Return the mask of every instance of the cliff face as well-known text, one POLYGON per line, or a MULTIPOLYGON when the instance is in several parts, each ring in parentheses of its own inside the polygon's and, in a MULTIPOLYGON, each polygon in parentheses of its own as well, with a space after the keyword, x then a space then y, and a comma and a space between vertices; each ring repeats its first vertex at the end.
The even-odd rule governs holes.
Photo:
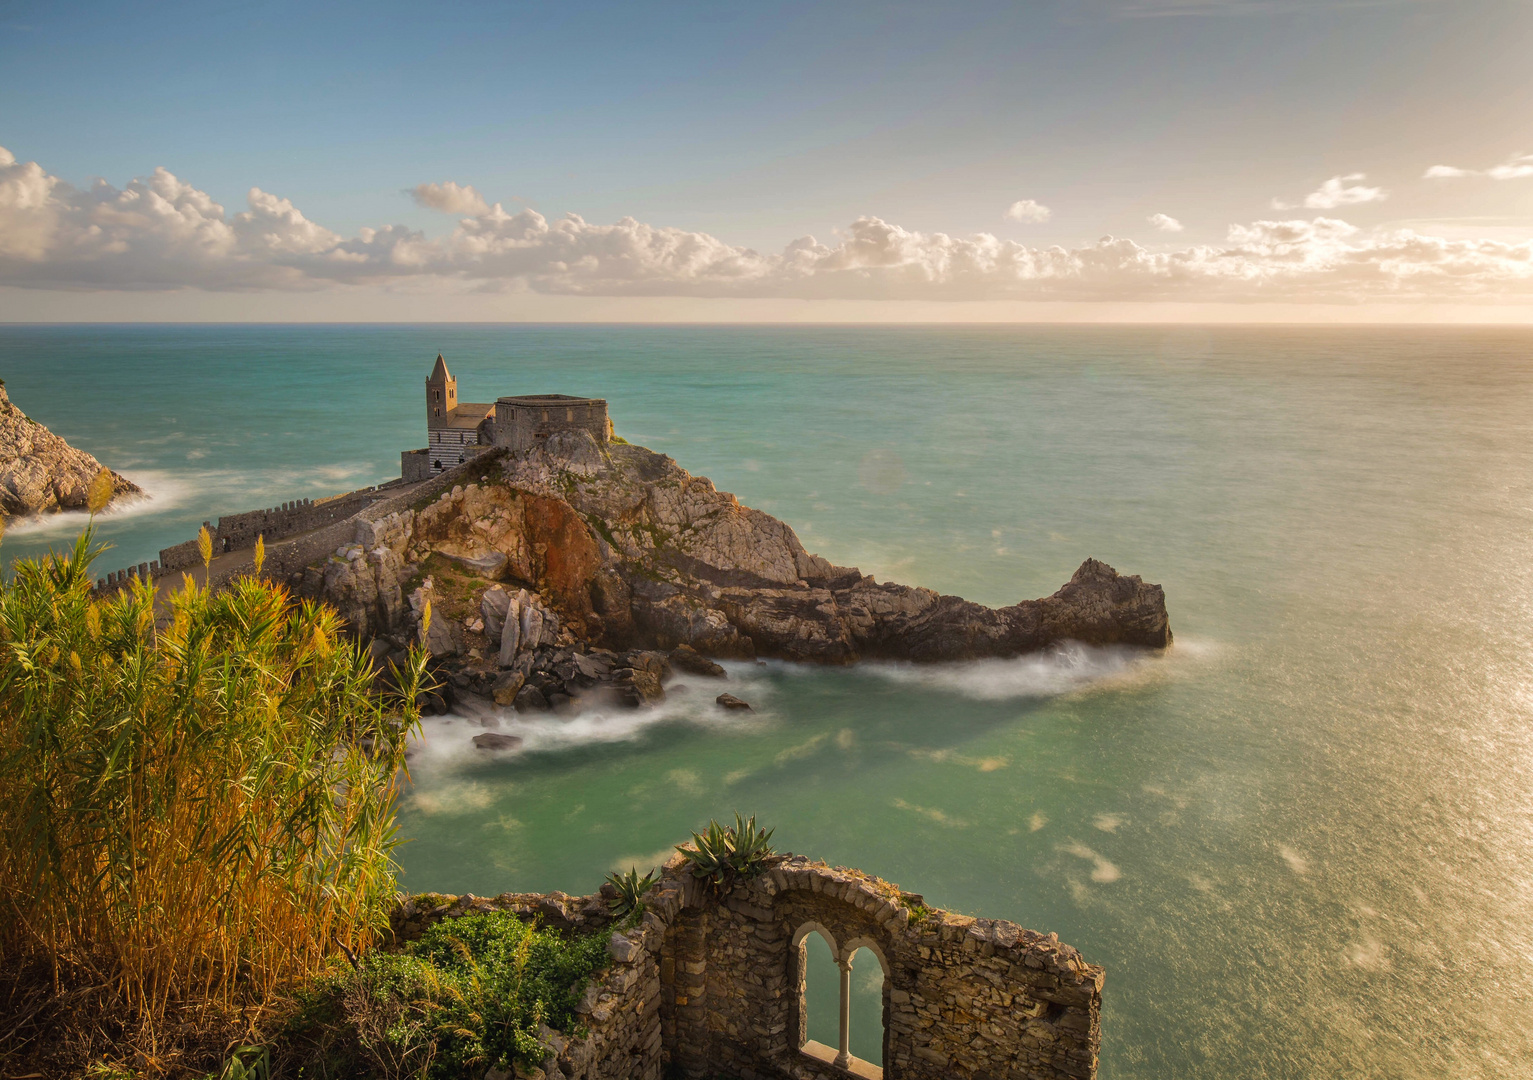
POLYGON ((470 472, 469 480, 428 505, 359 526, 357 544, 309 575, 308 588, 336 604, 359 629, 404 640, 427 597, 451 620, 452 640, 433 641, 433 651, 493 652, 494 640, 478 641, 475 591, 498 579, 527 585, 553 617, 543 644, 585 648, 670 650, 682 644, 719 657, 771 656, 844 664, 871 657, 933 661, 1012 656, 1062 641, 1164 647, 1172 641, 1162 588, 1088 559, 1065 586, 1048 598, 995 609, 926 589, 881 582, 807 552, 790 527, 681 469, 672 459, 637 446, 598 443, 577 431, 560 433, 529 453, 486 460, 470 472))
MULTIPOLYGON (((28 418, 10 400, 0 384, 0 515, 16 516, 87 508, 89 485, 103 467, 92 455, 73 448, 43 425, 28 418)), ((114 499, 143 493, 141 489, 113 471, 114 499)))

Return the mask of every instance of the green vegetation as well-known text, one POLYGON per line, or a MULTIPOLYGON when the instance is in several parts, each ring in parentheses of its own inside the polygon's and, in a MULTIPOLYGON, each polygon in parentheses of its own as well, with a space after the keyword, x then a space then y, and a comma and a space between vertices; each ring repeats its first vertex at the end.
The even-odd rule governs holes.
POLYGON ((296 1063, 316 1075, 404 1077, 439 1080, 482 1074, 488 1068, 510 1069, 514 1063, 537 1064, 548 1054, 543 1025, 571 1034, 579 1024, 575 1010, 592 975, 607 965, 606 934, 598 933, 566 938, 526 924, 511 913, 490 913, 443 921, 398 953, 372 952, 354 970, 324 981, 304 998, 302 1009, 290 1026, 288 1039, 305 1048, 296 1063))
POLYGON ((754 816, 744 822, 736 811, 734 826, 722 826, 712 819, 703 833, 692 832, 692 846, 677 845, 675 849, 682 854, 694 876, 708 881, 720 892, 737 878, 751 879, 766 871, 775 852, 768 844, 774 829, 759 830, 754 816))
POLYGON ((609 874, 606 880, 619 894, 608 903, 614 917, 622 918, 632 912, 640 910, 643 896, 653 884, 655 876, 652 870, 641 879, 637 873, 636 866, 621 874, 609 874))
MULTIPOLYGON (((279 587, 249 576, 216 594, 191 583, 160 598, 144 583, 99 600, 91 592, 90 562, 101 552, 87 529, 70 551, 18 562, 0 588, 0 974, 8 1015, 0 1026, 0 1057, 71 1053, 90 1060, 116 1038, 163 1051, 188 1007, 203 1018, 265 1007, 333 964, 338 947, 364 952, 375 942, 395 901, 395 789, 427 656, 419 648, 397 680, 399 693, 375 693, 373 667, 329 607, 293 600, 279 587)), ((91 490, 93 511, 111 495, 106 471, 91 490)))

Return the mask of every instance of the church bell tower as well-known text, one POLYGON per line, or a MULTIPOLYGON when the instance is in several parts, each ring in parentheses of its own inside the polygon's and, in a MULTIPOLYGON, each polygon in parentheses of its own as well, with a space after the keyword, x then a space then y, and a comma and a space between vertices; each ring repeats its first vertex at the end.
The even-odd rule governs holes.
POLYGON ((457 406, 457 381, 448 371, 443 356, 439 354, 432 372, 426 381, 426 396, 428 428, 445 427, 452 412, 457 406))

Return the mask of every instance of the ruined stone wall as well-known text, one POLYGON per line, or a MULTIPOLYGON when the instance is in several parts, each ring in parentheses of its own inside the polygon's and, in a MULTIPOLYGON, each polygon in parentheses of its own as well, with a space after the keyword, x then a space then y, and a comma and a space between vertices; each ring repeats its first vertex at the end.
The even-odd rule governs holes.
MULTIPOLYGON (((646 911, 638 927, 612 936, 608 946, 615 963, 590 989, 581 1008, 592 1033, 585 1040, 560 1040, 549 1066, 572 1078, 658 1077, 817 1080, 882 1077, 896 1080, 1088 1080, 1095 1076, 1103 973, 1066 944, 1008 922, 967 917, 925 908, 920 898, 862 873, 790 856, 755 880, 716 894, 673 860, 645 899, 646 911), (820 932, 844 959, 866 946, 884 967, 884 1066, 849 1059, 844 1066, 834 1063, 835 1048, 805 1044, 804 938, 820 932)), ((426 911, 409 904, 395 926, 401 937, 415 936, 435 919, 481 910, 511 910, 559 929, 610 930, 602 896, 579 898, 556 894, 446 899, 426 911)))
POLYGON ((560 932, 611 932, 607 947, 613 963, 594 979, 576 1010, 587 1032, 580 1039, 545 1029, 544 1038, 551 1051, 541 1068, 547 1080, 662 1080, 664 1065, 660 1019, 660 959, 663 925, 651 914, 637 927, 618 932, 613 927, 604 896, 574 897, 558 892, 549 894, 504 894, 494 898, 460 897, 408 899, 390 921, 395 941, 412 941, 437 921, 493 911, 509 911, 560 932))

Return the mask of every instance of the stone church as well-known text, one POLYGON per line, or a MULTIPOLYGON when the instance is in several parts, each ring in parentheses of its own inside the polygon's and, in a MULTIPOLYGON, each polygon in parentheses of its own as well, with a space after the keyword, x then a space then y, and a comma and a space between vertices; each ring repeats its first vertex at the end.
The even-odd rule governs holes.
POLYGON ((428 447, 401 453, 402 477, 407 483, 423 480, 462 463, 492 447, 506 447, 518 452, 530 449, 556 431, 577 428, 587 430, 601 443, 612 437, 606 400, 555 394, 499 397, 493 404, 459 402, 456 379, 451 375, 441 354, 425 383, 428 447))

